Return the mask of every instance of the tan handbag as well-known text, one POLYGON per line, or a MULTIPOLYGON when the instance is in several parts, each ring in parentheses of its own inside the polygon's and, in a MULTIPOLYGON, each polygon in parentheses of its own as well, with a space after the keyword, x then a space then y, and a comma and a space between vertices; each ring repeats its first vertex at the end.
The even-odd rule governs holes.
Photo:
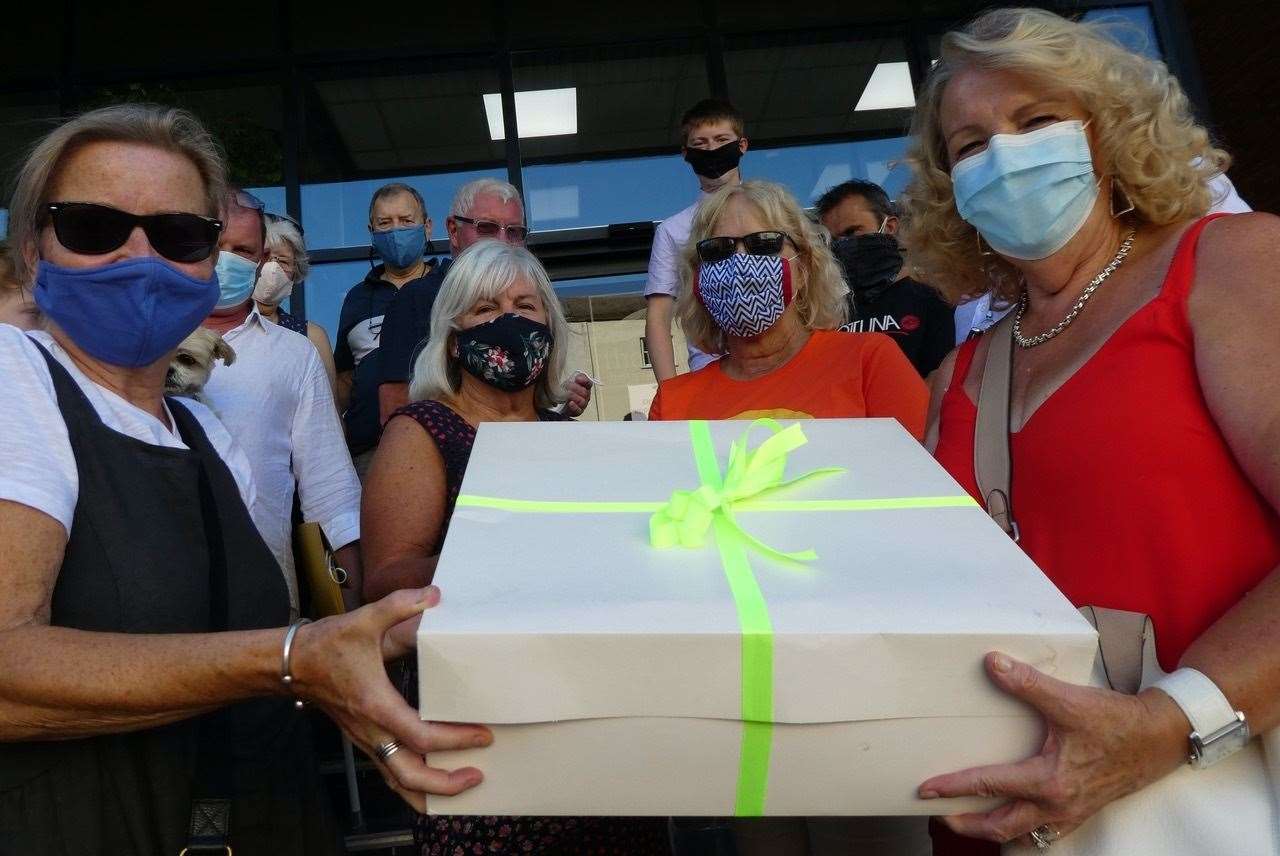
POLYGON ((318 619, 344 613, 346 609, 342 594, 342 585, 347 581, 347 572, 337 565, 332 551, 318 523, 303 523, 295 529, 295 557, 300 571, 299 578, 310 592, 310 618, 318 619))

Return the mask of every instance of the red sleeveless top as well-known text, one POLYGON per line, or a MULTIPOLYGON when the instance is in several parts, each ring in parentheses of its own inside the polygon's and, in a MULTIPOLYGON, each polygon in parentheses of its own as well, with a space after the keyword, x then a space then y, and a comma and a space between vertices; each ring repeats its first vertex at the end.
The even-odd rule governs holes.
MULTIPOLYGON (((1186 303, 1194 277, 1196 244, 1210 216, 1194 224, 1181 239, 1158 296, 1134 313, 1011 437, 1012 500, 1024 550, 1076 606, 1091 605, 1143 612, 1153 617, 1160 665, 1171 672, 1188 646, 1280 562, 1280 517, 1242 472, 1211 415, 1200 389, 1186 303)), ((959 349, 951 384, 942 401, 936 459, 980 502, 973 464, 977 407, 963 389, 978 343, 972 339, 959 349)))

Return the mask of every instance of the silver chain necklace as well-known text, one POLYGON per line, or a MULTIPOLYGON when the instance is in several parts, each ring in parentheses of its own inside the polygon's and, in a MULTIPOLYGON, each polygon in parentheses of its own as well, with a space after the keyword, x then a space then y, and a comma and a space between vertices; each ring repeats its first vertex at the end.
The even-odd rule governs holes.
POLYGON ((1132 230, 1126 236, 1114 258, 1089 284, 1080 295, 1065 318, 1052 328, 1029 338, 1022 336, 1021 323, 1029 302, 1027 291, 1023 291, 1013 325, 1014 339, 1021 348, 1026 349, 1039 345, 1055 337, 1062 332, 1075 320, 1097 288, 1119 268, 1131 250, 1136 236, 1136 231, 1132 230))

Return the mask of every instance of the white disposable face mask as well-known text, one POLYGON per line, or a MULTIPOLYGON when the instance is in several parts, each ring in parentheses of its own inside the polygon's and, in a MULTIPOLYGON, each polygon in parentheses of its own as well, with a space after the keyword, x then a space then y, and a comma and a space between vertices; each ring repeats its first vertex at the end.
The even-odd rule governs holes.
POLYGON ((277 306, 290 296, 293 288, 293 282, 291 277, 276 261, 268 261, 261 269, 253 291, 253 297, 257 302, 272 306, 277 306))

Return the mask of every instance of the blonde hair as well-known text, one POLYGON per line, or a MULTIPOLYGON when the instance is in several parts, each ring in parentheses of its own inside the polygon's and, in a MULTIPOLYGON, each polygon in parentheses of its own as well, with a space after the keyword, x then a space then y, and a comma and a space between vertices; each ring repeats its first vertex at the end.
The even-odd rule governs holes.
POLYGON ((726 349, 726 337, 693 291, 694 274, 700 263, 697 252, 698 242, 711 236, 730 199, 740 198, 752 205, 767 228, 786 232, 797 251, 797 257, 791 262, 793 275, 804 286, 796 289, 794 301, 801 324, 807 329, 835 329, 846 321, 845 297, 848 290, 837 262, 828 248, 826 231, 811 220, 786 188, 773 182, 755 180, 719 189, 700 204, 693 219, 690 237, 680 257, 681 283, 676 308, 676 315, 687 339, 704 351, 722 354, 726 349))
POLYGON ((434 302, 426 344, 414 361, 409 392, 411 400, 421 400, 456 394, 461 388, 461 367, 458 360, 450 355, 450 341, 460 328, 457 320, 481 299, 495 299, 521 276, 533 283, 543 304, 552 336, 551 352, 545 369, 535 384, 535 403, 542 408, 550 408, 564 399, 563 385, 565 358, 569 328, 546 271, 534 255, 526 248, 495 240, 482 240, 463 251, 451 264, 434 302))
POLYGON ((37 244, 39 230, 45 222, 44 206, 51 202, 48 196, 64 160, 82 146, 96 142, 123 142, 147 145, 184 156, 197 168, 205 186, 206 216, 218 217, 227 186, 227 172, 223 155, 209 133, 194 115, 184 110, 152 104, 121 104, 89 111, 62 124, 36 143, 18 173, 10 208, 9 233, 15 270, 20 282, 29 283, 34 274, 28 262, 28 254, 37 244))
POLYGON ((278 215, 265 214, 265 247, 269 252, 272 247, 288 246, 294 256, 294 271, 292 279, 295 285, 304 281, 310 273, 310 266, 303 235, 299 227, 289 219, 278 215))
POLYGON ((1230 156, 1213 145, 1206 130, 1196 123, 1183 90, 1163 63, 1126 50, 1111 36, 1115 25, 1075 22, 1043 10, 1008 8, 987 12, 959 31, 948 32, 942 39, 941 58, 926 77, 912 122, 912 142, 907 158, 914 175, 899 201, 904 215, 902 238, 916 273, 954 303, 990 290, 1005 301, 1017 300, 1021 289, 1020 273, 1001 257, 980 255, 976 231, 957 212, 939 115, 948 82, 959 70, 971 68, 1014 72, 1044 86, 1047 91, 1072 95, 1086 108, 1093 133, 1092 151, 1102 177, 1111 179, 1135 208, 1130 215, 1137 224, 1164 225, 1201 216, 1212 204, 1208 181, 1226 170, 1230 156))

